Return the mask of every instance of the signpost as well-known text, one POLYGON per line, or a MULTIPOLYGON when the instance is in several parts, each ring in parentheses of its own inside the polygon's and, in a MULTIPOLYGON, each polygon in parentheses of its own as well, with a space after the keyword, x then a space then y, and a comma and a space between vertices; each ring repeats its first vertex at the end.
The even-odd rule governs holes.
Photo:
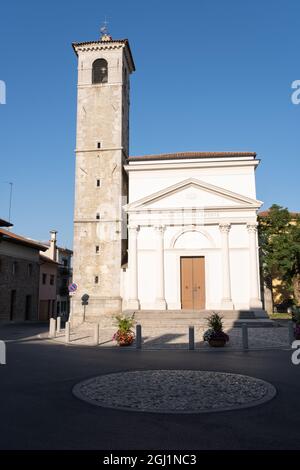
POLYGON ((89 295, 87 294, 83 294, 81 298, 82 304, 84 307, 83 317, 83 321, 85 321, 85 317, 86 307, 88 304, 89 299, 89 295))
POLYGON ((74 283, 72 283, 68 286, 69 296, 74 296, 76 293, 78 286, 77 284, 73 282, 74 283))

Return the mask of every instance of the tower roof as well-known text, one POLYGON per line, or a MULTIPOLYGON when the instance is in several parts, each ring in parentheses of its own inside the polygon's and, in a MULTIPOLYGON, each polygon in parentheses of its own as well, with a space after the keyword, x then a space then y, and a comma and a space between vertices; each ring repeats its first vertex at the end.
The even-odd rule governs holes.
POLYGON ((71 44, 77 56, 79 50, 97 50, 113 48, 121 45, 125 45, 125 49, 128 53, 128 58, 131 64, 132 71, 135 71, 135 66, 128 39, 117 39, 119 40, 109 39, 105 38, 105 39, 93 41, 81 42, 75 42, 71 44))

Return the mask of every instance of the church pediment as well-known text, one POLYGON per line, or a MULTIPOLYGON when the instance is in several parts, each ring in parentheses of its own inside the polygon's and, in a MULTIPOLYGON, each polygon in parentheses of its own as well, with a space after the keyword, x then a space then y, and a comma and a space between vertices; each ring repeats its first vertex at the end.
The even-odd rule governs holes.
POLYGON ((213 208, 215 209, 230 208, 234 209, 258 208, 262 205, 262 202, 207 183, 193 178, 188 179, 159 191, 129 204, 123 208, 127 211, 156 210, 171 209, 175 210, 185 208, 213 208))

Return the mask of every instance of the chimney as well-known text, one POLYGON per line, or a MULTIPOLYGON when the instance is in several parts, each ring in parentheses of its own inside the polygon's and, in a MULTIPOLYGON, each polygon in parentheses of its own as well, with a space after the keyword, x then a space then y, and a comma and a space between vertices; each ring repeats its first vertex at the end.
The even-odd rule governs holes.
POLYGON ((49 256, 53 261, 57 261, 57 245, 56 247, 57 237, 56 238, 57 231, 55 230, 51 230, 50 233, 50 241, 49 256))

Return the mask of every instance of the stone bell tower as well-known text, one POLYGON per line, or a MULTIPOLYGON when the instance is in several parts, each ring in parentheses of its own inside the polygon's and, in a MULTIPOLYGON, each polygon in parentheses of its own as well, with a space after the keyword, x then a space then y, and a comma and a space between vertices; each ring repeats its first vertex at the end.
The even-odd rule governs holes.
POLYGON ((85 321, 99 321, 107 314, 121 312, 121 267, 126 258, 127 249, 126 230, 126 220, 122 225, 122 207, 127 201, 127 178, 122 166, 128 157, 129 145, 129 77, 135 68, 128 40, 115 40, 105 31, 100 39, 90 42, 74 43, 73 47, 78 59, 77 129, 74 226, 74 248, 73 281, 79 287, 72 298, 71 321, 75 324, 85 321), (81 298, 86 293, 89 297, 88 304, 84 308, 81 298))

